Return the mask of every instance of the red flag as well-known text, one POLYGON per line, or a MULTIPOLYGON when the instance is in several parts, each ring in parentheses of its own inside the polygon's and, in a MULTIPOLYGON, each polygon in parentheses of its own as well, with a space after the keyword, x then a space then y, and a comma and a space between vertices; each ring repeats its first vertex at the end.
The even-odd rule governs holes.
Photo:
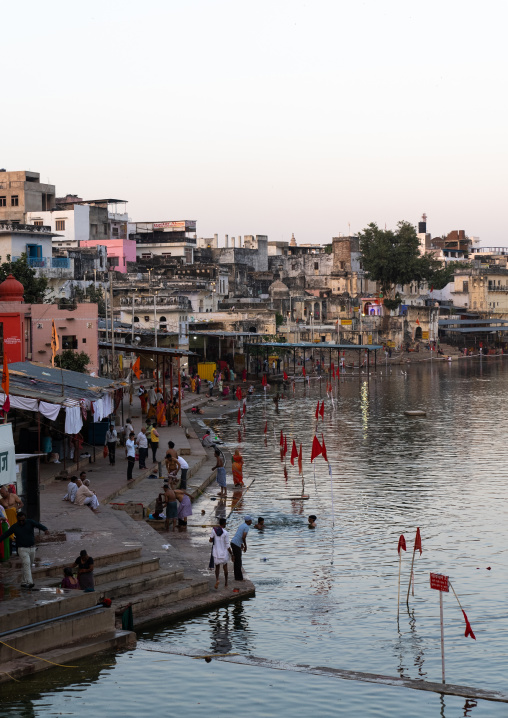
POLYGON ((322 433, 322 437, 321 452, 323 457, 326 462, 328 462, 327 454, 326 449, 324 438, 323 434, 322 433))
POLYGON ((7 394, 3 405, 1 409, 0 410, 0 416, 2 416, 5 414, 7 414, 10 409, 10 398, 7 394))
POLYGON ((283 380, 286 381, 288 380, 288 376, 286 372, 287 371, 283 371, 283 380))
POLYGON ((417 529, 415 540, 414 549, 414 553, 417 550, 421 551, 420 552, 420 556, 422 553, 422 547, 420 531, 419 526, 417 529))
POLYGON ((236 390, 236 397, 240 402, 242 398, 242 391, 240 386, 238 386, 236 390))
POLYGON ((280 447, 283 448, 284 444, 284 436, 282 431, 281 429, 280 438, 280 447))
POLYGON ((302 373, 303 377, 306 377, 306 371, 304 366, 302 369, 302 373))
POLYGON ((238 409, 237 422, 239 424, 241 424, 241 412, 240 408, 238 409))
POLYGON ((303 457, 302 444, 300 444, 300 447, 298 459, 299 475, 303 473, 303 457))
POLYGON ((267 421, 265 422, 264 433, 267 434, 268 430, 268 426, 267 421))
POLYGON ((462 612, 466 623, 465 636, 466 637, 470 636, 472 639, 476 640, 476 638, 469 621, 467 616, 464 610, 462 608, 462 612))
POLYGON ((287 438, 285 435, 284 440, 284 444, 283 451, 285 457, 288 451, 287 438))
POLYGON ((267 386, 267 378, 265 374, 264 374, 262 378, 262 386, 265 387, 267 386))
POLYGON ((322 454, 322 448, 320 443, 316 436, 314 436, 311 452, 311 462, 321 454, 322 454))
POLYGON ((319 413, 319 409, 320 403, 319 405, 319 400, 318 400, 316 408, 315 415, 316 420, 318 420, 319 413))
POLYGON ((401 549, 402 550, 406 551, 406 543, 404 535, 400 535, 398 543, 398 547, 397 550, 400 555, 400 553, 401 549))
POLYGON ((416 323, 419 327, 420 323, 418 317, 416 320, 416 323))
POLYGON ((321 406, 319 410, 319 412, 321 416, 322 420, 324 420, 324 401, 322 401, 321 406))
POLYGON ((295 440, 293 438, 293 440, 291 455, 290 459, 291 465, 295 466, 294 465, 294 460, 299 457, 298 456, 298 452, 295 440))

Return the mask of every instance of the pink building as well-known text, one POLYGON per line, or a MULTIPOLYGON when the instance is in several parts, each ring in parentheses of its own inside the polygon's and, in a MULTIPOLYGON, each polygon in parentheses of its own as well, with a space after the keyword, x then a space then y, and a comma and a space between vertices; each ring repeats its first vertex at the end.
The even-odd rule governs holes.
POLYGON ((98 304, 85 303, 75 304, 73 308, 60 309, 57 304, 25 304, 23 299, 24 287, 10 274, 5 281, 0 284, 0 363, 5 359, 9 362, 20 362, 28 360, 50 365, 52 357, 51 346, 52 320, 54 319, 60 345, 59 353, 66 349, 71 349, 77 352, 85 351, 90 356, 90 363, 87 368, 88 372, 98 374, 98 304))
POLYGON ((96 247, 97 245, 106 246, 107 250, 108 263, 112 270, 123 273, 127 273, 127 262, 136 262, 136 244, 135 240, 125 239, 105 239, 103 240, 85 240, 80 242, 80 247, 96 247))

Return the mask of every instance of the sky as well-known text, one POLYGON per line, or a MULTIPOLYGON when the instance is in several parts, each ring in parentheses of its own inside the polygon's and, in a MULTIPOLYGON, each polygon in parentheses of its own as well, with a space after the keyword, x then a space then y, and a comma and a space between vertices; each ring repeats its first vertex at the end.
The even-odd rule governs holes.
POLYGON ((128 200, 128 212, 133 221, 197 220, 197 236, 268 234, 270 239, 325 243, 335 236, 359 231, 371 221, 392 228, 400 219, 417 223, 424 211, 433 237, 458 228, 479 237, 483 246, 508 246, 504 209, 508 192, 506 57, 506 6, 503 2, 361 0, 259 0, 255 3, 225 0, 89 0, 85 3, 21 0, 2 7, 2 55, 3 59, 0 168, 39 171, 42 179, 56 185, 57 196, 74 192, 85 199, 112 197, 128 200))

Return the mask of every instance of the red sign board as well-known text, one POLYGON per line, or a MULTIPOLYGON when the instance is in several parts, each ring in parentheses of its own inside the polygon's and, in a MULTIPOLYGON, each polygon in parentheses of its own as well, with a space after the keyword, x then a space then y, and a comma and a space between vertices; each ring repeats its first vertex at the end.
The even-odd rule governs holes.
POLYGON ((445 592, 449 592, 449 577, 444 575, 438 574, 430 573, 430 587, 433 589, 445 592))

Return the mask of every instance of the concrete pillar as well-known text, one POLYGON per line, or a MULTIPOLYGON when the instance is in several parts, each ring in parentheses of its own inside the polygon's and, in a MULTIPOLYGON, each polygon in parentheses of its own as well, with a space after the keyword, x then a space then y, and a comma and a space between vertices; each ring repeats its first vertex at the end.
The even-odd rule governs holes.
POLYGON ((238 248, 241 248, 242 246, 242 237, 240 234, 238 237, 238 248))
POLYGON ((232 248, 235 248, 236 244, 235 243, 235 237, 232 237, 231 240, 232 244, 232 248))
POLYGON ((218 234, 214 234, 214 248, 218 248, 218 234))
POLYGON ((225 248, 228 248, 229 246, 229 239, 227 233, 225 236, 225 248))

